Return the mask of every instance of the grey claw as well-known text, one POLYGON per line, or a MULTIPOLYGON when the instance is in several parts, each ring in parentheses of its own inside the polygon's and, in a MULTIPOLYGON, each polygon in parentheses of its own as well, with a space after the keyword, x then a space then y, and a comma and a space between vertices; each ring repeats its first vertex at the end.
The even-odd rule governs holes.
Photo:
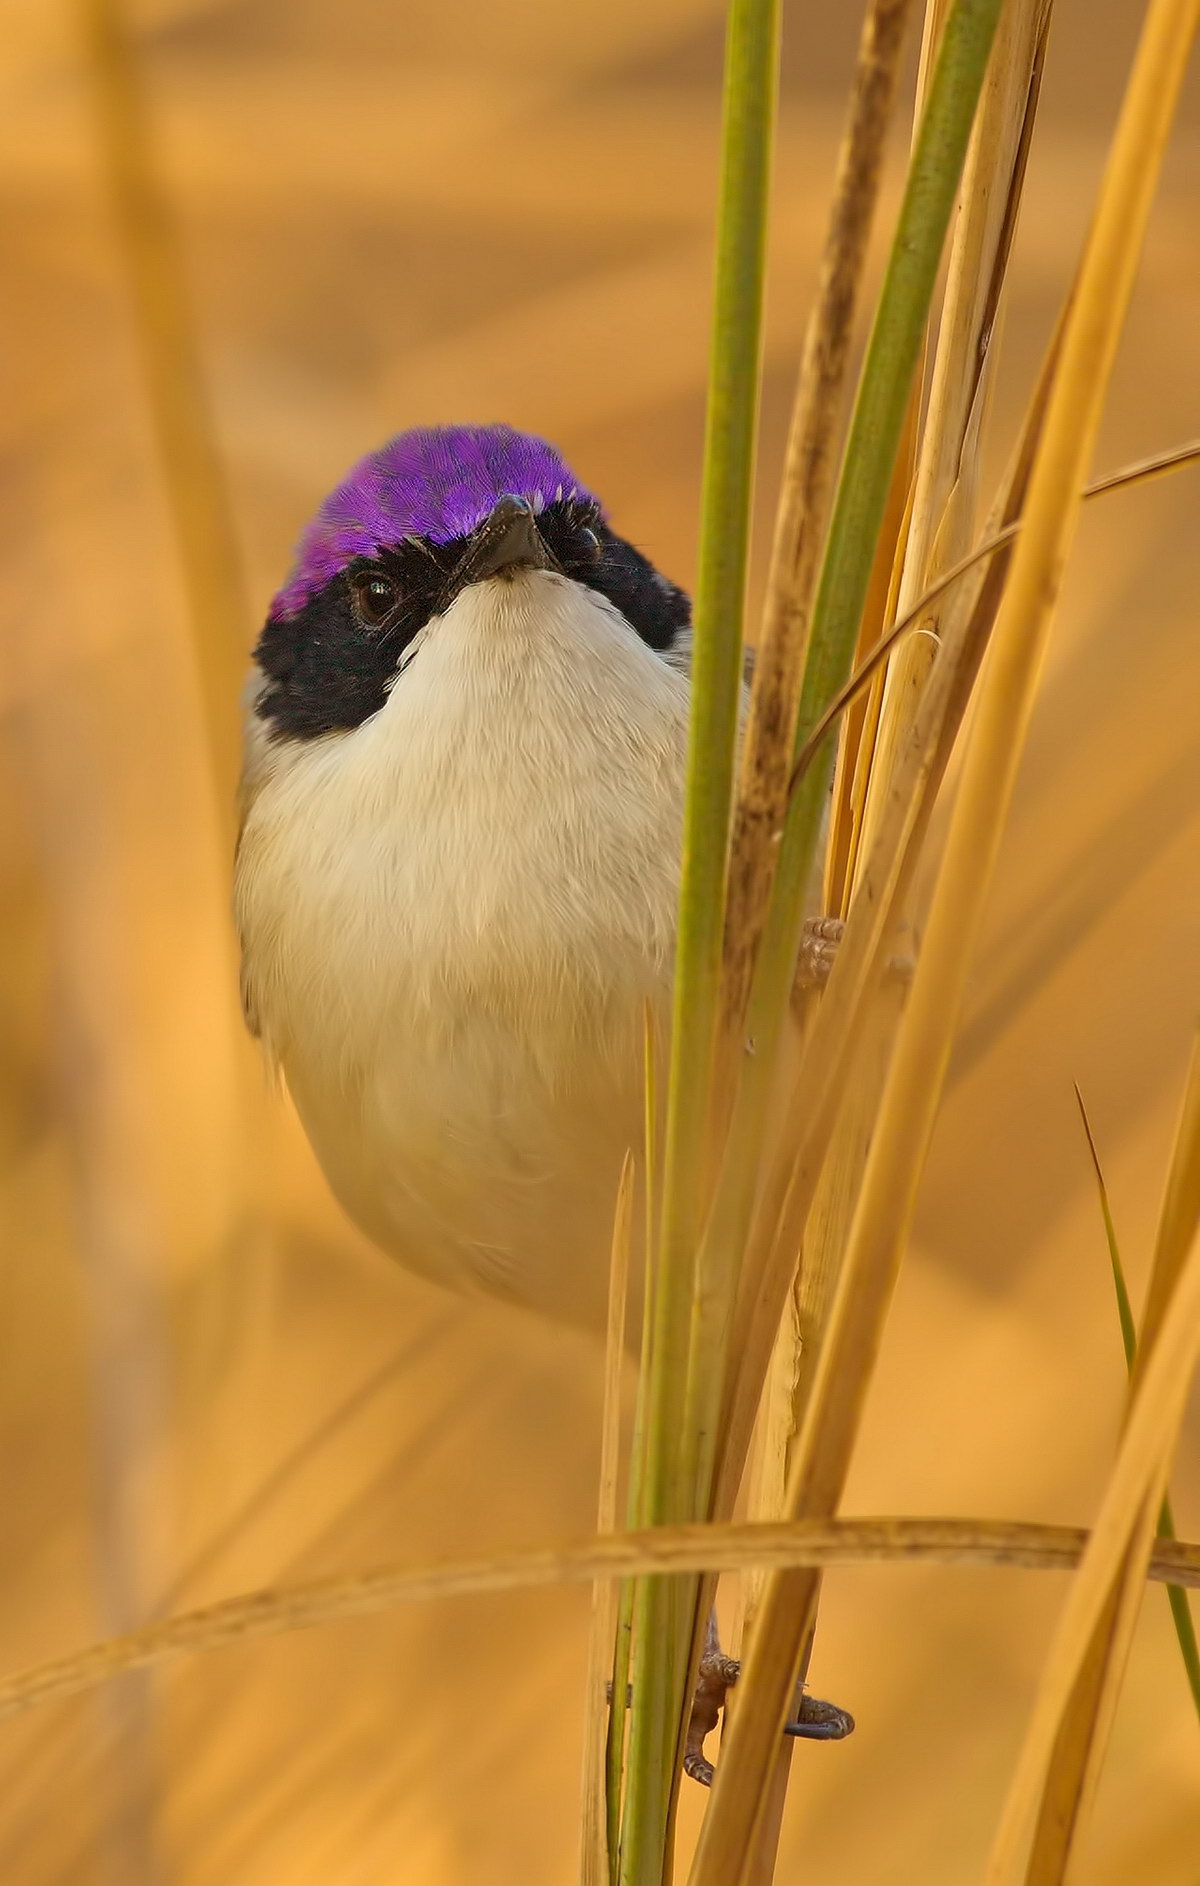
POLYGON ((795 1719, 785 1724, 784 1733, 792 1738, 819 1740, 840 1740, 853 1733, 855 1728, 854 1718, 847 1711, 806 1693, 801 1696, 795 1719))

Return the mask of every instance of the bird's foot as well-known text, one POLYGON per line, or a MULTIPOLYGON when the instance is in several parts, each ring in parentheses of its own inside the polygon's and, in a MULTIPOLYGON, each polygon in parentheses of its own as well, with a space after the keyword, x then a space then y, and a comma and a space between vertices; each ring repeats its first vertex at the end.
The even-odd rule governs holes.
POLYGON ((806 919, 803 929, 795 976, 795 987, 798 992, 806 989, 823 987, 828 980, 845 927, 841 919, 829 917, 806 919))
MULTIPOLYGON (((801 998, 809 991, 823 989, 832 970, 845 928, 844 920, 829 917, 807 919, 804 924, 793 985, 793 999, 801 998)), ((912 955, 902 954, 889 957, 886 974, 905 983, 910 980, 915 967, 912 955)), ((909 926, 903 925, 899 934, 904 935, 909 926)))
POLYGON ((717 1724, 729 1690, 735 1684, 740 1673, 740 1662, 726 1656, 711 1633, 700 1662, 698 1679, 692 1703, 683 1759, 683 1772, 705 1787, 712 1786, 714 1769, 703 1753, 704 1741, 717 1724))
MULTIPOLYGON (((711 1635, 701 1661, 685 1745, 683 1768, 685 1773, 703 1786, 711 1787, 715 1769, 704 1755, 703 1746, 708 1735, 716 1725, 730 1690, 738 1680, 741 1668, 739 1661, 726 1656, 711 1635)), ((793 1719, 784 1725, 784 1735, 798 1739, 840 1740, 851 1734, 855 1728, 854 1718, 847 1712, 802 1690, 799 1694, 793 1719)))
POLYGON ((800 1691, 794 1718, 784 1725, 784 1735, 794 1738, 823 1741, 844 1739, 855 1731, 855 1720, 849 1712, 829 1702, 811 1695, 806 1691, 800 1691))

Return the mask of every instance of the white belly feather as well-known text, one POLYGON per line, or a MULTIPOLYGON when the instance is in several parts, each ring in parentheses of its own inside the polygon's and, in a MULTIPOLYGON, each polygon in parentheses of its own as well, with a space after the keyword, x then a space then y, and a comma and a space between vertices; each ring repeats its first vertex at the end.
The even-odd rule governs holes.
POLYGON ((236 885, 248 1006, 286 1080, 331 1185, 348 1212, 379 1244, 414 1269, 456 1287, 481 1287, 571 1320, 602 1320, 615 1190, 625 1150, 642 1142, 642 1034, 647 1000, 665 1025, 671 975, 688 700, 687 680, 646 647, 606 602, 549 573, 469 587, 423 634, 383 709, 354 732, 273 746, 254 728, 236 885))

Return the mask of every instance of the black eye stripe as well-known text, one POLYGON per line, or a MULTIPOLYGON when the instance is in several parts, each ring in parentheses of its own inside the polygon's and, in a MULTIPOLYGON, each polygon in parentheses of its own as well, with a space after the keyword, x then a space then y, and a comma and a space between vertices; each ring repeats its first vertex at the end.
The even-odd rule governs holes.
MULTIPOLYGON (((355 728, 383 707, 405 650, 429 620, 449 607, 451 575, 462 561, 468 538, 442 544, 412 539, 352 562, 290 617, 268 620, 254 654, 267 682, 255 709, 276 736, 306 739, 355 728), (382 609, 387 586, 395 597, 382 609)), ((649 647, 664 654, 691 622, 687 595, 663 577, 640 551, 608 529, 594 504, 563 499, 539 512, 537 526, 563 573, 607 597, 649 647)))

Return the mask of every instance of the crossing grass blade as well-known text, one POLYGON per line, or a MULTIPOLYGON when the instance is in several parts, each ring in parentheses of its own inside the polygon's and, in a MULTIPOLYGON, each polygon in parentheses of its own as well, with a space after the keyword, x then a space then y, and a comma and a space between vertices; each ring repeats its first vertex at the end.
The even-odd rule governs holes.
MULTIPOLYGON (((1134 1373, 1138 1343, 1136 1325, 1128 1290, 1106 1184, 1093 1131, 1081 1091, 1076 1084, 1075 1092, 1095 1180, 1110 1261, 1123 1347, 1130 1379, 1134 1373)), ((1186 1677, 1197 1714, 1200 1719, 1200 1651, 1186 1591, 1178 1585, 1168 1584, 1167 1594, 1186 1677)), ((1158 1523, 1158 1537, 1174 1540, 1177 1536, 1169 1494, 1164 1496, 1158 1523)))
MULTIPOLYGON (((640 1530, 462 1561, 378 1567, 293 1586, 258 1589, 172 1616, 0 1679, 0 1722, 106 1685, 128 1671, 151 1668, 174 1658, 384 1612, 397 1606, 453 1597, 591 1583, 600 1578, 674 1575, 708 1568, 736 1571, 759 1566, 907 1564, 977 1565, 1062 1571, 1078 1564, 1090 1538, 1082 1528, 1007 1521, 864 1517, 829 1521, 715 1525, 708 1523, 640 1530)), ((1200 1589, 1200 1542, 1160 1542, 1149 1563, 1147 1576, 1159 1582, 1172 1579, 1200 1589)))

